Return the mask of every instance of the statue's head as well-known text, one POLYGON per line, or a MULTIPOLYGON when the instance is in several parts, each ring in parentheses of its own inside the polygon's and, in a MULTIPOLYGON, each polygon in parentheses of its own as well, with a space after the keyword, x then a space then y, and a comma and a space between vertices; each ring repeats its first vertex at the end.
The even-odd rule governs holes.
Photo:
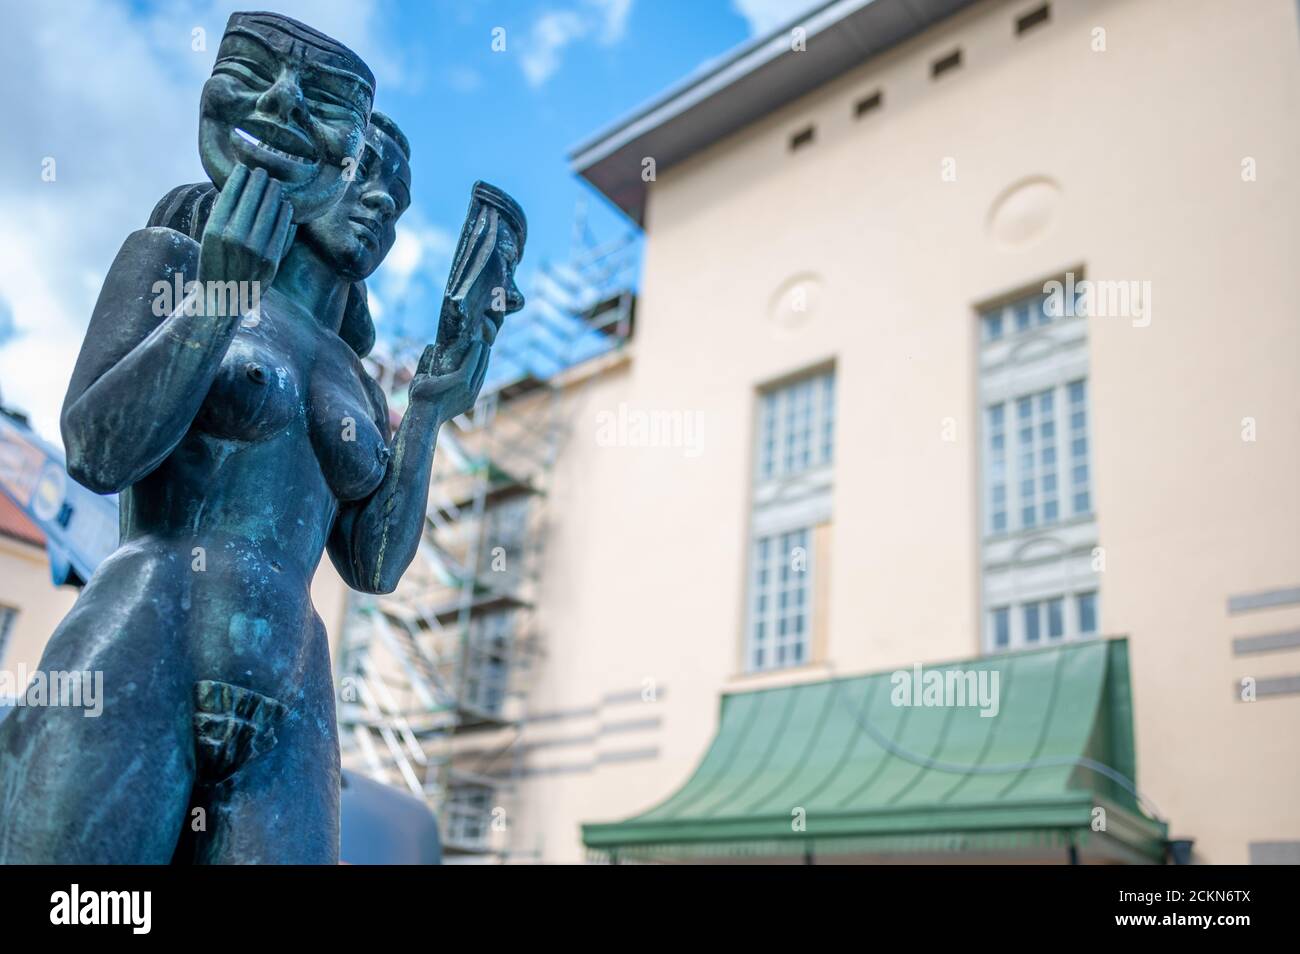
POLYGON ((476 324, 482 321, 487 342, 492 343, 506 316, 523 308, 524 299, 515 282, 515 272, 521 258, 526 238, 527 225, 522 208, 505 192, 480 180, 474 184, 468 213, 452 263, 448 297, 472 333, 476 324))
POLYGON ((342 277, 354 281, 369 277, 384 259, 394 243, 396 222, 410 204, 410 149, 406 137, 389 117, 377 111, 372 114, 361 156, 342 199, 300 229, 298 238, 307 242, 342 277))
POLYGON ((283 195, 293 204, 295 222, 311 221, 340 199, 349 184, 344 172, 360 154, 374 96, 374 79, 367 65, 347 47, 297 21, 272 13, 235 13, 228 22, 211 75, 202 91, 199 139, 202 166, 218 188, 223 187, 236 163, 262 168, 283 184, 283 195))

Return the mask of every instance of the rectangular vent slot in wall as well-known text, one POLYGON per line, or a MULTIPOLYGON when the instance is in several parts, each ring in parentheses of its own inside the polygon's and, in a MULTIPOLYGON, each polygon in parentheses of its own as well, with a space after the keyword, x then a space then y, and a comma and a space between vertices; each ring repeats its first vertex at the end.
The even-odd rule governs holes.
POLYGON ((960 47, 942 58, 933 62, 931 71, 932 73, 932 78, 937 78, 941 75, 954 69, 960 66, 962 61, 962 53, 960 47))
POLYGON ((882 102, 882 92, 878 90, 872 94, 857 101, 854 108, 854 115, 859 118, 866 114, 875 110, 881 106, 882 102))
POLYGON ((810 126, 792 135, 790 142, 790 147, 791 151, 797 150, 813 143, 814 137, 815 127, 810 126))
POLYGON ((1020 35, 1039 25, 1046 23, 1050 20, 1050 4, 1045 4, 1040 7, 1021 16, 1016 21, 1016 34, 1020 35))

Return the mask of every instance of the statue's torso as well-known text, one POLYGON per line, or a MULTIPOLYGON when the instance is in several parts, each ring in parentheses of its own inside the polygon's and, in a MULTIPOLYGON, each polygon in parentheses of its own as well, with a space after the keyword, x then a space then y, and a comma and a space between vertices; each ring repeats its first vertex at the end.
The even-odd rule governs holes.
POLYGON ((198 678, 222 680, 281 697, 300 670, 308 639, 318 625, 308 590, 341 502, 370 495, 384 475, 387 449, 378 408, 358 360, 338 337, 274 293, 263 296, 261 317, 242 321, 192 427, 172 453, 151 473, 124 492, 123 550, 103 570, 115 574, 145 574, 153 583, 177 587, 183 614, 176 624, 198 678))

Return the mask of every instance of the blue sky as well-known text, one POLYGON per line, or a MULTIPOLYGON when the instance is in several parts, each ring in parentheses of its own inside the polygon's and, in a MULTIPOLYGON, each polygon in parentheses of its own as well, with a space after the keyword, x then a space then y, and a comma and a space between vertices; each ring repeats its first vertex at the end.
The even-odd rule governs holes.
MULTIPOLYGON (((390 24, 410 38, 393 46, 405 63, 401 83, 381 89, 377 102, 406 129, 412 141, 416 201, 427 220, 454 231, 463 215, 468 184, 480 176, 501 185, 521 200, 530 218, 529 261, 566 254, 575 205, 584 187, 569 172, 565 155, 578 142, 749 35, 748 23, 724 0, 712 3, 628 2, 621 23, 617 5, 575 4, 568 8, 530 3, 402 4, 390 24), (492 28, 505 28, 506 52, 490 50, 492 28)), ((589 203, 596 232, 609 235, 627 226, 598 199, 589 203)))
POLYGON ((42 433, 56 440, 59 406, 103 276, 125 236, 143 225, 155 201, 174 185, 203 178, 196 147, 198 100, 226 20, 233 9, 272 9, 303 20, 353 47, 374 68, 378 81, 377 107, 393 116, 412 140, 413 204, 399 227, 398 243, 370 285, 380 333, 433 334, 437 303, 473 180, 484 177, 514 194, 526 208, 531 227, 520 284, 527 295, 541 261, 566 259, 578 197, 587 195, 592 228, 602 240, 616 237, 629 224, 569 173, 566 157, 573 146, 737 44, 794 18, 813 0, 284 0, 268 3, 221 0, 52 0, 48 3, 11 5, 0 41, 0 78, 10 95, 0 99, 0 125, 23 134, 0 138, 0 310, 5 319, 0 342, 0 394, 6 404, 27 410, 42 433), (493 28, 505 29, 506 50, 492 50, 493 28))

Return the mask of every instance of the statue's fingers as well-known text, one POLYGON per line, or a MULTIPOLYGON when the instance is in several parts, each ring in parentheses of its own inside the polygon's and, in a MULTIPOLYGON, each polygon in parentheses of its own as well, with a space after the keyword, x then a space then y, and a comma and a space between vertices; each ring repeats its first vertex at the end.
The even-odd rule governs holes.
POLYGON ((237 204, 231 215, 226 231, 238 236, 245 236, 250 234, 263 195, 269 183, 269 177, 263 168, 259 167, 250 172, 237 204))
POLYGON ((446 390, 461 393, 467 393, 477 367, 478 351, 482 346, 480 342, 470 346, 460 364, 455 371, 442 377, 441 380, 446 382, 446 390))
POLYGON ((293 220, 293 207, 289 201, 281 199, 276 210, 273 228, 269 239, 265 247, 269 250, 267 256, 277 261, 281 260, 295 238, 297 227, 293 220))
POLYGON ((475 340, 470 345, 457 373, 463 373, 465 381, 472 381, 476 375, 487 346, 481 341, 475 340))
POLYGON ((437 347, 433 344, 429 344, 423 351, 417 365, 416 374, 430 374, 434 368, 437 354, 437 347))
MULTIPOLYGON (((282 216, 281 187, 279 180, 270 179, 267 183, 253 219, 249 234, 249 243, 252 248, 266 250, 267 257, 278 259, 281 248, 280 243, 272 243, 271 239, 282 216)), ((277 236, 282 242, 284 236, 277 236)))
POLYGON ((471 393, 477 397, 484 383, 490 360, 490 350, 487 346, 483 346, 478 361, 471 387, 471 393))
POLYGON ((239 162, 228 177, 225 187, 221 189, 210 213, 206 228, 219 232, 226 226, 241 196, 248 177, 249 169, 239 162))

